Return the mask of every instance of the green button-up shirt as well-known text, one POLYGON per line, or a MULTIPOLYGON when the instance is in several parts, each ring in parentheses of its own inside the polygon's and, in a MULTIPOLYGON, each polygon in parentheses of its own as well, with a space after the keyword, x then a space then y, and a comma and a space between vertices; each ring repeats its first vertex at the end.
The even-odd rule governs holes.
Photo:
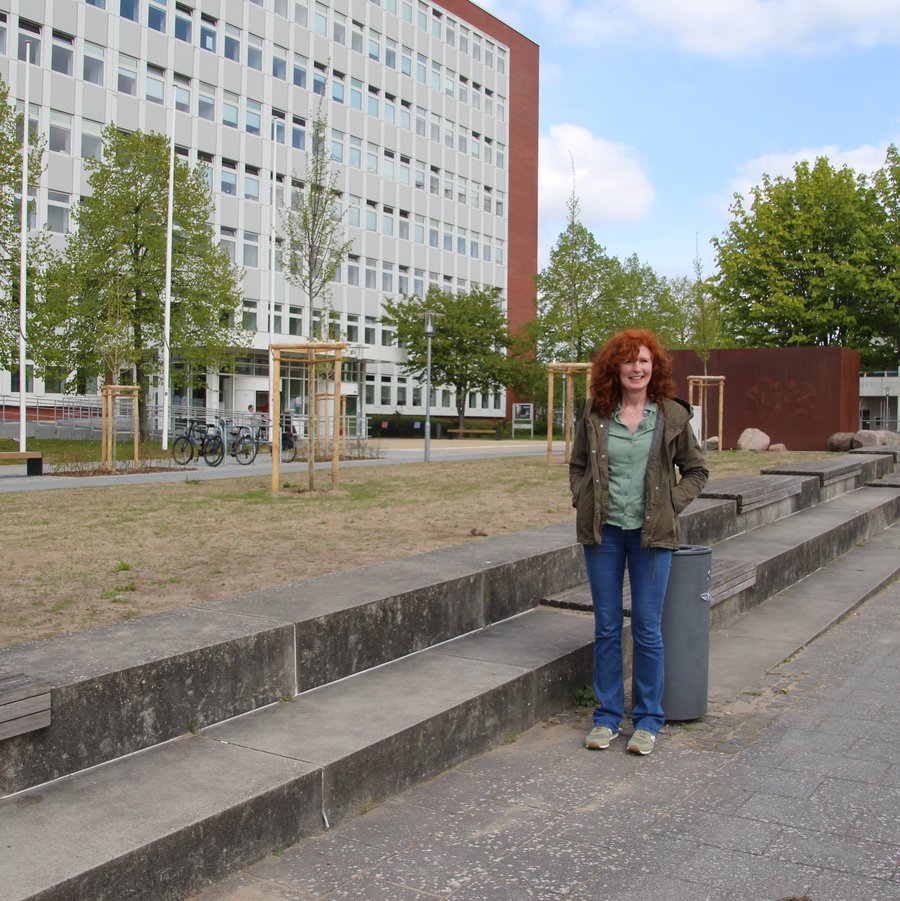
POLYGON ((610 420, 608 444, 609 468, 609 511, 608 522, 624 529, 642 528, 645 503, 645 474, 657 417, 657 404, 648 400, 645 406, 643 418, 634 434, 619 418, 621 407, 617 408, 610 420))

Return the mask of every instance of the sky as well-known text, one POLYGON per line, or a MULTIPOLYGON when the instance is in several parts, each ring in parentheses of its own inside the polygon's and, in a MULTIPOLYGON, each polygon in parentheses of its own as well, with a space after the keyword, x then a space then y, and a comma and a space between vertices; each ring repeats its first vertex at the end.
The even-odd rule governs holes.
POLYGON ((540 45, 539 266, 546 266, 550 250, 566 225, 566 203, 574 188, 580 206, 579 218, 609 254, 622 260, 633 254, 664 276, 693 275, 694 260, 699 257, 704 276, 715 272, 715 252, 709 241, 725 233, 735 192, 745 195, 764 175, 792 177, 795 162, 825 156, 837 169, 845 165, 860 173, 882 168, 889 143, 900 145, 900 0, 480 0, 479 5, 540 45))

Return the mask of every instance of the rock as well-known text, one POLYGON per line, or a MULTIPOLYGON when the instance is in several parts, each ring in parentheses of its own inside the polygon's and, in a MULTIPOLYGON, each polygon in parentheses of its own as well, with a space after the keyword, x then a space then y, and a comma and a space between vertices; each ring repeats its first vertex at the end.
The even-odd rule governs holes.
POLYGON ((713 436, 706 439, 703 443, 703 450, 718 450, 719 446, 719 440, 718 436, 713 436))
POLYGON ((748 428, 743 431, 738 439, 737 446, 737 450, 766 451, 770 443, 770 437, 760 430, 753 428, 748 428))
POLYGON ((886 430, 876 430, 875 433, 878 438, 878 445, 890 445, 900 443, 900 435, 894 432, 886 430))
POLYGON ((827 443, 827 451, 844 452, 851 450, 854 433, 846 432, 838 432, 830 436, 827 443))
POLYGON ((787 450, 786 446, 782 443, 776 443, 770 445, 768 449, 769 452, 783 452, 787 450))
POLYGON ((879 444, 878 435, 874 430, 859 430, 854 434, 851 445, 853 448, 877 446, 879 444))

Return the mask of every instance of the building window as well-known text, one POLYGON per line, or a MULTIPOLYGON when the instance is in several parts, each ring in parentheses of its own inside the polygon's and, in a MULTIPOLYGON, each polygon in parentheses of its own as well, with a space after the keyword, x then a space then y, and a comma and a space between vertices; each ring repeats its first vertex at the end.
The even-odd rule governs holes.
POLYGON ((250 268, 258 268, 259 264, 259 237, 258 233, 244 231, 243 266, 250 268))
POLYGON ((351 50, 361 53, 363 52, 363 24, 355 20, 351 20, 351 50))
POLYGON ((178 111, 186 112, 190 112, 191 104, 191 83, 188 77, 175 73, 174 78, 175 105, 178 111))
POLYGON ((222 164, 220 184, 220 189, 223 194, 232 196, 236 196, 237 192, 237 178, 236 163, 232 161, 223 159, 222 164))
POLYGON ((262 104, 258 101, 247 98, 246 105, 246 132, 252 134, 257 135, 261 135, 261 124, 262 104))
POLYGON ((345 95, 345 78, 343 74, 333 71, 332 74, 332 100, 339 103, 344 103, 345 95))
POLYGON ((70 76, 73 74, 73 52, 74 40, 72 37, 54 31, 52 37, 51 67, 53 71, 70 76))
POLYGON ((7 13, 0 11, 0 56, 5 56, 7 51, 7 13))
POLYGON ((49 151, 67 154, 71 154, 71 143, 72 117, 67 114, 51 110, 49 121, 49 151))
POLYGON ((263 67, 263 39, 257 35, 249 34, 247 45, 247 65, 255 70, 262 71, 263 67))
POLYGON ((207 15, 201 15, 200 38, 200 48, 214 53, 216 52, 217 32, 217 20, 207 15))
POLYGON ((106 10, 106 0, 86 0, 87 5, 93 6, 96 8, 106 10))
POLYGON ((293 59, 293 84, 301 88, 306 88, 307 82, 307 69, 308 61, 306 57, 295 53, 293 59))
POLYGON ((155 66, 148 64, 146 78, 146 99, 150 101, 162 104, 165 99, 165 71, 155 66))
POLYGON ((292 120, 292 148, 300 150, 305 150, 306 146, 306 123, 304 119, 295 116, 292 120))
POLYGON ((380 61, 381 51, 381 36, 379 32, 369 29, 368 48, 368 55, 370 59, 377 62, 380 61))
POLYGON ((192 20, 193 10, 186 6, 176 2, 175 23, 175 38, 188 43, 192 43, 192 20))
POLYGON ((235 229, 228 227, 220 226, 220 245, 225 252, 231 263, 235 263, 236 237, 235 229))
POLYGON ((242 326, 244 330, 255 332, 258 330, 258 302, 254 300, 249 300, 245 299, 243 303, 243 311, 242 326))
POLYGON ((272 125, 271 138, 281 144, 285 144, 286 115, 283 111, 272 109, 272 125))
POLYGON ((344 133, 336 129, 331 129, 331 159, 339 163, 343 163, 344 151, 344 133))
POLYGON ((281 80, 287 80, 287 50, 277 45, 273 47, 272 66, 272 76, 281 80))
POLYGON ((103 47, 86 41, 84 44, 83 59, 83 77, 84 81, 100 85, 102 85, 104 80, 104 70, 105 52, 103 47))
POLYGON ((244 198, 248 200, 259 201, 260 192, 260 182, 259 171, 256 167, 245 166, 244 185, 244 198))
POLYGON ((307 3, 302 0, 295 0, 293 7, 294 12, 293 13, 294 21, 299 25, 306 28, 308 24, 308 8, 307 3))
POLYGON ((386 37, 385 42, 384 59, 386 68, 397 69, 397 43, 395 40, 386 37))
POLYGON ((50 231, 58 233, 67 233, 69 229, 69 217, 70 195, 59 191, 48 190, 47 224, 50 231))
POLYGON ((138 0, 120 0, 119 7, 119 13, 121 17, 135 22, 139 21, 139 4, 138 0))
POLYGON ((91 120, 83 119, 81 125, 82 134, 81 141, 81 157, 85 159, 89 158, 100 160, 102 153, 102 124, 91 120))
POLYGON ((370 86, 368 89, 367 102, 367 113, 375 118, 379 118, 379 98, 378 89, 370 86))
POLYGON ((40 66, 41 60, 41 31, 40 26, 19 18, 18 59, 22 61, 29 61, 36 66, 40 66))
POLYGON ((339 45, 344 45, 346 42, 346 16, 332 9, 332 38, 333 42, 339 45))
POLYGON ((119 58, 117 87, 119 92, 125 94, 135 96, 137 92, 137 60, 120 53, 119 58))
POLYGON ((328 34, 328 7, 324 4, 316 1, 314 9, 314 32, 326 38, 328 34))
POLYGON ((148 19, 147 23, 149 28, 164 33, 166 30, 166 8, 165 3, 158 0, 149 0, 148 5, 148 19))
POLYGON ((350 105, 352 109, 362 111, 362 90, 363 86, 362 82, 358 79, 351 77, 351 86, 350 105))
POLYGON ((198 96, 198 116, 209 121, 215 121, 215 89, 213 86, 201 83, 199 87, 198 96))
POLYGON ((351 286, 359 286, 359 258, 354 255, 348 255, 347 272, 347 283, 351 286))
POLYGON ((229 24, 225 24, 224 29, 224 43, 223 50, 225 58, 236 62, 240 62, 240 43, 241 33, 240 29, 235 26, 229 24))
POLYGON ((326 89, 326 74, 324 68, 321 64, 316 63, 314 67, 313 80, 313 93, 324 98, 326 89))
POLYGON ((239 98, 237 94, 225 91, 223 98, 223 107, 222 120, 224 125, 234 128, 238 128, 239 112, 239 98))

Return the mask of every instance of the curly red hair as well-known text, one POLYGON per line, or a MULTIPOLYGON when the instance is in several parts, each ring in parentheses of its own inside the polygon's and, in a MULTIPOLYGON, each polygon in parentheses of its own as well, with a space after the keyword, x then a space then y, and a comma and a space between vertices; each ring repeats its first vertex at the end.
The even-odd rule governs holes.
POLYGON ((620 378, 620 366, 636 359, 642 345, 649 350, 653 363, 651 379, 648 386, 648 398, 657 403, 675 396, 675 385, 670 361, 658 337, 648 330, 633 328, 623 330, 615 334, 593 355, 591 373, 591 393, 594 411, 601 416, 610 416, 621 401, 622 393, 620 378))

